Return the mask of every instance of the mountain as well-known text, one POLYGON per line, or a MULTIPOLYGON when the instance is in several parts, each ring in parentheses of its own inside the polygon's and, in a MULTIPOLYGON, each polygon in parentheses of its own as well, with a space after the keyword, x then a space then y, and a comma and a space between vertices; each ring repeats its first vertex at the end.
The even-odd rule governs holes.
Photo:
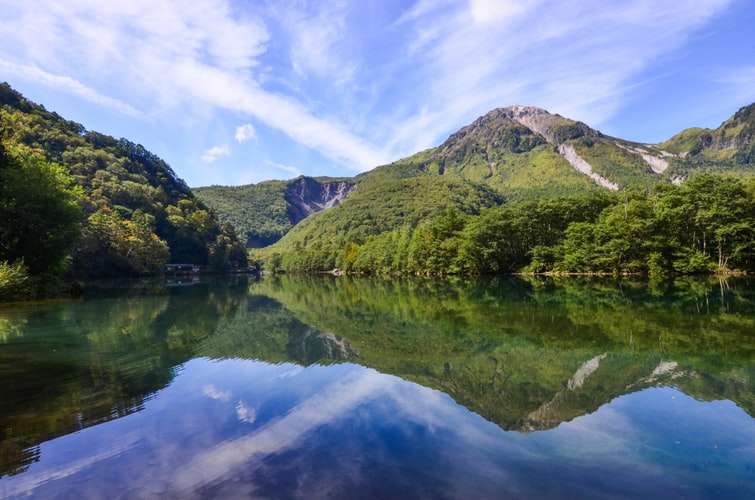
POLYGON ((753 106, 743 108, 716 130, 691 129, 660 145, 646 145, 608 136, 581 123, 533 107, 513 106, 494 110, 455 133, 441 145, 355 177, 357 185, 350 197, 335 208, 308 217, 290 230, 279 242, 257 254, 269 269, 311 272, 336 268, 351 272, 377 273, 462 274, 507 273, 522 271, 549 272, 678 274, 741 271, 755 269, 755 177, 752 163, 753 106))
MULTIPOLYGON (((536 107, 516 105, 493 110, 456 132, 440 145, 349 179, 338 179, 338 183, 351 186, 346 190, 337 190, 338 214, 315 218, 287 239, 292 240, 297 233, 330 233, 330 219, 361 219, 367 211, 379 219, 386 209, 397 215, 416 213, 409 205, 423 196, 412 189, 428 189, 428 185, 453 179, 473 190, 486 189, 495 193, 484 206, 572 195, 594 191, 619 191, 635 185, 647 189, 659 184, 680 182, 696 174, 712 172, 739 177, 753 177, 755 115, 755 103, 742 109, 716 129, 688 129, 661 144, 643 144, 608 136, 582 123, 536 107), (396 183, 401 184, 404 197, 400 199, 385 192, 395 192, 396 183), (359 193, 358 202, 344 203, 351 193, 359 193), (392 200, 386 208, 386 196, 392 200)), ((195 189, 198 196, 217 211, 222 220, 228 220, 247 238, 249 247, 264 246, 275 242, 299 222, 290 192, 296 184, 334 182, 330 180, 319 181, 300 177, 291 181, 279 181, 235 188, 217 186, 195 189)), ((415 225, 420 219, 411 216, 369 231, 361 231, 356 240, 363 241, 366 236, 407 224, 415 225)), ((450 205, 426 200, 425 215, 437 214, 450 205)), ((317 208, 333 205, 321 196, 317 208)), ((320 210, 304 210, 297 214, 315 213, 320 210)), ((449 186, 438 186, 439 193, 449 186)), ((346 225, 339 224, 342 234, 346 225)), ((462 212, 472 213, 467 206, 462 212)))
MULTIPOLYGON (((166 262, 186 263, 220 269, 246 265, 246 250, 239 243, 230 224, 223 228, 213 212, 193 194, 187 185, 164 161, 138 144, 85 129, 83 125, 65 119, 26 99, 4 82, 0 87, 0 145, 14 167, 30 182, 29 166, 40 165, 76 187, 69 190, 75 196, 83 217, 72 247, 63 249, 67 253, 75 275, 114 276, 161 273, 166 262)), ((56 217, 52 210, 38 211, 17 196, 28 197, 21 181, 11 193, 0 189, 0 206, 10 214, 5 221, 12 228, 23 220, 31 228, 47 227, 56 217)), ((4 240, 0 261, 23 261, 27 256, 16 251, 28 243, 29 235, 20 234, 8 249, 4 240)))
POLYGON ((673 169, 681 175, 690 174, 696 169, 711 171, 742 173, 752 175, 752 168, 755 163, 755 103, 739 110, 715 130, 696 128, 686 129, 658 146, 674 158, 673 169))
POLYGON ((251 248, 264 247, 275 242, 302 220, 312 214, 339 204, 347 199, 356 186, 355 181, 324 178, 315 179, 310 177, 301 176, 289 181, 270 181, 238 187, 211 186, 193 189, 194 194, 209 206, 213 207, 219 215, 221 222, 230 222, 239 234, 246 237, 246 247, 251 248))
POLYGON ((452 175, 487 184, 502 192, 509 199, 530 199, 545 195, 574 193, 596 186, 613 190, 625 189, 630 186, 651 186, 660 182, 678 182, 696 173, 716 171, 740 175, 753 175, 753 130, 755 126, 754 104, 740 110, 716 130, 690 129, 661 144, 642 144, 605 135, 581 122, 572 120, 536 107, 517 105, 493 110, 452 135, 440 147, 403 160, 399 163, 415 165, 421 170, 442 175, 452 175))

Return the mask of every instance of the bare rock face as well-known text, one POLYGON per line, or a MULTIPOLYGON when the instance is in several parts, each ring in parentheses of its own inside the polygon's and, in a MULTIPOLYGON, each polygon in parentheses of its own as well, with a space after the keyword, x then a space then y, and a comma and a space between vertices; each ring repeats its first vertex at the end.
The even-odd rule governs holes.
POLYGON ((356 187, 356 183, 349 181, 330 181, 322 182, 310 177, 301 177, 288 184, 285 196, 289 206, 289 219, 293 225, 312 214, 337 205, 345 201, 356 187))
POLYGON ((567 140, 585 136, 599 137, 601 133, 580 122, 566 118, 560 115, 551 113, 544 109, 532 106, 514 105, 503 108, 497 108, 481 119, 505 119, 520 124, 541 136, 549 143, 557 145, 567 140))
POLYGON ((550 126, 558 115, 554 115, 541 108, 531 106, 513 105, 499 110, 502 115, 511 120, 519 123, 525 126, 544 137, 550 142, 557 142, 550 131, 550 126))
POLYGON ((619 190, 619 185, 594 172, 591 165, 578 155, 574 148, 570 145, 562 144, 557 148, 560 155, 570 163, 575 170, 588 176, 598 185, 614 191, 619 190))

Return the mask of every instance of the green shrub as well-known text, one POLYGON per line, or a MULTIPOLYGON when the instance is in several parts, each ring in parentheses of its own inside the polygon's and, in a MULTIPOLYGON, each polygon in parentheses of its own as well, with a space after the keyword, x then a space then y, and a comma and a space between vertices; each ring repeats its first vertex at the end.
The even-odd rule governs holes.
POLYGON ((28 274, 28 270, 23 261, 16 261, 12 263, 5 261, 0 261, 0 301, 7 301, 28 298, 32 295, 33 287, 28 274))

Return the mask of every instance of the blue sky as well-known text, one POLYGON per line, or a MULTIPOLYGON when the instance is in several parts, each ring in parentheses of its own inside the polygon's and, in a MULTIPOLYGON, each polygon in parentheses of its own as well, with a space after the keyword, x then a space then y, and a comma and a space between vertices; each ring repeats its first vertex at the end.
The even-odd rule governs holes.
POLYGON ((658 143, 689 126, 716 127, 739 108, 755 101, 755 4, 749 0, 415 0, 267 0, 137 0, 105 2, 98 0, 0 0, 0 78, 30 99, 87 128, 139 143, 168 162, 190 186, 246 184, 305 175, 352 176, 441 143, 452 133, 492 109, 513 104, 532 105, 581 121, 608 134, 640 142, 658 143))

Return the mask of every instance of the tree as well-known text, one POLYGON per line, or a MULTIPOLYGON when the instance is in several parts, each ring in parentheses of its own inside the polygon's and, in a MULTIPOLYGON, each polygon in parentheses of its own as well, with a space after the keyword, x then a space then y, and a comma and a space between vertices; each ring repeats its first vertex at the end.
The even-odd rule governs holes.
POLYGON ((7 150, 0 144, 0 261, 13 262, 23 260, 31 276, 54 277, 63 271, 65 258, 79 236, 83 215, 78 202, 83 192, 72 177, 63 167, 49 162, 40 154, 17 148, 7 150))
POLYGON ((84 229, 80 244, 74 254, 74 268, 80 273, 92 275, 143 275, 160 273, 169 258, 170 252, 167 243, 154 233, 154 217, 139 210, 134 211, 131 219, 123 219, 119 213, 104 209, 96 212, 90 216, 84 229))

